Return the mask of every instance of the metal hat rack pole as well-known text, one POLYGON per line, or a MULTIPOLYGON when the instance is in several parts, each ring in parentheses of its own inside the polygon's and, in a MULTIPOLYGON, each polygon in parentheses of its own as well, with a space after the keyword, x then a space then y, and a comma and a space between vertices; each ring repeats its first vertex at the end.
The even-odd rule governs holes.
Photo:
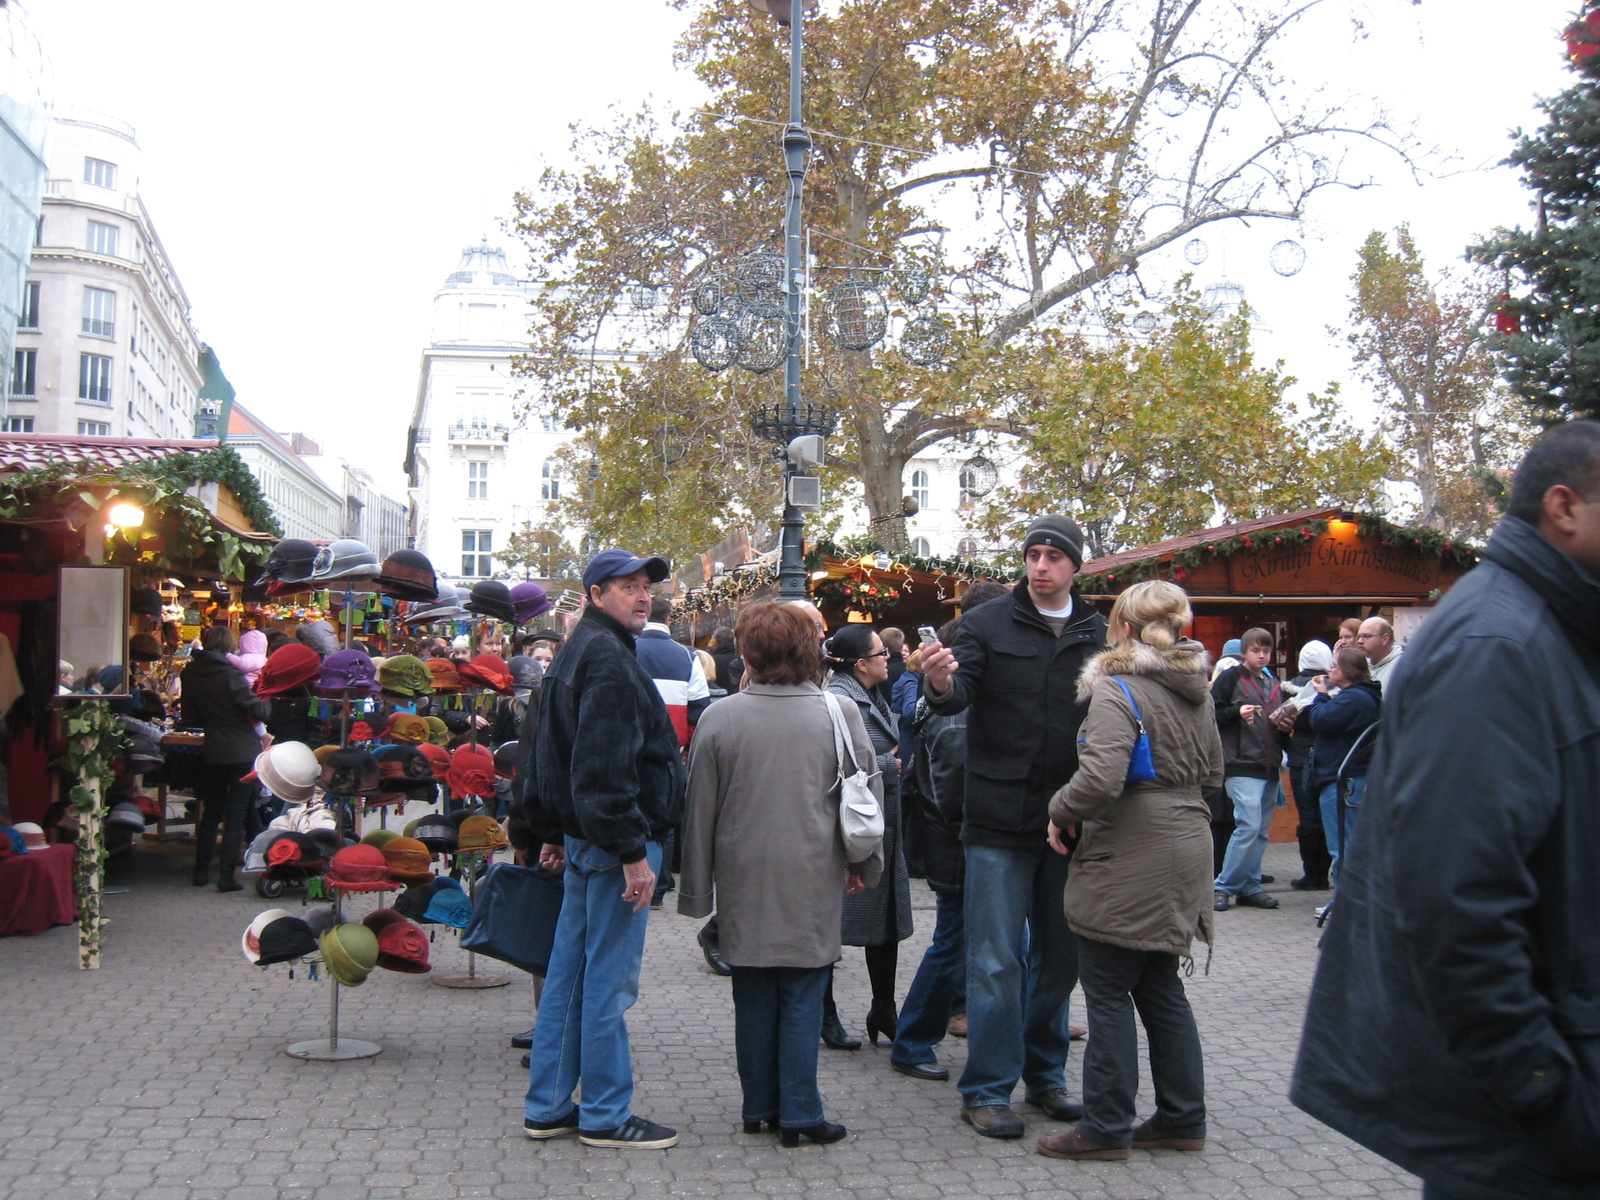
MULTIPOLYGON (((340 984, 329 972, 330 996, 329 1026, 327 1036, 291 1044, 283 1051, 292 1058, 313 1061, 346 1061, 374 1057, 382 1051, 381 1044, 352 1038, 340 1039, 338 1030, 339 1016, 340 984)), ((335 926, 343 922, 342 911, 342 891, 332 888, 335 926)))

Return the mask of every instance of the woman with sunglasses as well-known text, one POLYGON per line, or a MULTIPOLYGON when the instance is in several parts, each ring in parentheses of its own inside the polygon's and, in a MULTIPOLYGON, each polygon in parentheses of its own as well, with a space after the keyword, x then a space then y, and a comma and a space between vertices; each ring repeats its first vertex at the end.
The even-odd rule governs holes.
MULTIPOLYGON (((841 936, 843 944, 864 947, 872 1000, 865 1027, 875 1046, 881 1033, 893 1044, 898 1023, 894 987, 899 942, 912 934, 910 889, 901 836, 897 725, 877 686, 888 680, 890 652, 870 625, 853 624, 836 631, 823 644, 824 665, 831 670, 825 688, 857 707, 871 740, 877 762, 870 768, 880 773, 883 787, 883 877, 877 885, 844 899, 841 936)), ((838 1018, 831 981, 824 1001, 823 1042, 833 1049, 859 1049, 860 1042, 847 1034, 838 1018)))

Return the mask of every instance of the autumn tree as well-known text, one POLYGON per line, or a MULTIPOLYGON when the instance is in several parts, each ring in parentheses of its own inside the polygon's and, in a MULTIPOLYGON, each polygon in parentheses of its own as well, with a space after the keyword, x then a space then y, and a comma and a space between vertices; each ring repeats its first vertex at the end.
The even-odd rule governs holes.
POLYGON ((1496 520, 1493 503, 1503 491, 1503 478, 1515 466, 1532 430, 1497 378, 1491 342, 1498 283, 1485 271, 1464 269, 1429 272, 1408 227, 1401 226, 1391 240, 1378 230, 1370 233, 1358 252, 1348 341, 1357 373, 1369 386, 1381 412, 1381 426, 1395 453, 1391 477, 1417 489, 1419 521, 1459 536, 1483 536, 1496 520))
MULTIPOLYGON (((870 283, 911 262, 932 270, 935 290, 917 306, 896 300, 895 328, 914 312, 938 312, 954 326, 950 352, 938 369, 914 365, 888 342, 863 352, 840 350, 814 330, 807 347, 806 395, 840 413, 829 463, 859 489, 878 537, 903 547, 902 478, 908 460, 945 439, 983 434, 1032 439, 1039 409, 1010 385, 1030 358, 1052 355, 1096 309, 1118 310, 1145 258, 1215 222, 1246 218, 1299 220, 1322 190, 1365 183, 1356 147, 1410 148, 1379 111, 1347 111, 1274 69, 1272 56, 1325 1, 1213 3, 1187 0, 843 0, 806 25, 806 119, 817 140, 805 193, 817 298, 858 269, 870 283)), ((710 92, 704 109, 660 121, 649 111, 576 133, 570 158, 517 197, 517 224, 545 286, 534 305, 532 345, 520 368, 533 391, 582 434, 573 452, 596 463, 591 487, 577 489, 567 515, 608 536, 680 551, 712 542, 730 522, 769 523, 778 506, 778 474, 748 426, 751 409, 781 400, 778 381, 735 368, 712 376, 689 355, 690 294, 747 251, 775 244, 784 208, 774 117, 784 112, 786 35, 741 0, 674 0, 690 17, 676 56, 710 92), (633 309, 639 283, 657 288, 654 309, 633 309)))
POLYGON ((522 527, 511 535, 495 557, 513 576, 528 580, 539 579, 581 590, 581 579, 584 563, 558 530, 537 527, 526 521, 522 527))
POLYGON ((1099 338, 1057 328, 1041 336, 1041 352, 1017 360, 1017 374, 1007 382, 1020 394, 1019 415, 1034 433, 1021 487, 996 489, 982 521, 991 537, 1014 543, 1033 514, 1067 508, 1079 516, 1092 558, 1249 515, 1296 510, 1324 503, 1371 504, 1390 461, 1378 436, 1361 437, 1347 426, 1332 395, 1311 395, 1298 405, 1291 394, 1295 381, 1276 366, 1258 366, 1251 353, 1249 311, 1215 314, 1187 287, 1179 286, 1154 330, 1144 334, 1116 322, 1099 338))

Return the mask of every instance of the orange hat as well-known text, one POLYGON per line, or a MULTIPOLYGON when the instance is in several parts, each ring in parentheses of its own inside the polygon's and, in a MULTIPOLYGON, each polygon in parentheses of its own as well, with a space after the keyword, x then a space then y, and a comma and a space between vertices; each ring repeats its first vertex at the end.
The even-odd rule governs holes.
POLYGON ((391 741, 415 745, 427 741, 430 731, 426 719, 413 713, 394 712, 383 735, 391 741))
POLYGON ((432 769, 434 780, 443 781, 447 780, 451 763, 451 755, 446 749, 431 742, 420 743, 418 749, 428 760, 432 769))
POLYGON ((496 655, 484 653, 477 656, 459 668, 459 676, 464 681, 487 687, 501 694, 511 695, 513 681, 510 670, 504 659, 496 655))
POLYGON ((443 658, 431 658, 426 661, 426 665, 433 678, 433 691, 438 692, 460 692, 463 686, 456 665, 452 660, 443 658))

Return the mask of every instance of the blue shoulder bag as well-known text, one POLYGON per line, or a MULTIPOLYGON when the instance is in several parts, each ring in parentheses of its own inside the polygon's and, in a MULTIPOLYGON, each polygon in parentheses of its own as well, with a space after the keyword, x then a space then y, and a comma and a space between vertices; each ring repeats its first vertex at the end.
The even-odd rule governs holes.
POLYGON ((1138 705, 1126 683, 1119 677, 1112 677, 1124 692, 1132 707, 1138 735, 1133 746, 1125 783, 1151 782, 1157 780, 1157 773, 1154 765, 1151 744, 1138 705))

